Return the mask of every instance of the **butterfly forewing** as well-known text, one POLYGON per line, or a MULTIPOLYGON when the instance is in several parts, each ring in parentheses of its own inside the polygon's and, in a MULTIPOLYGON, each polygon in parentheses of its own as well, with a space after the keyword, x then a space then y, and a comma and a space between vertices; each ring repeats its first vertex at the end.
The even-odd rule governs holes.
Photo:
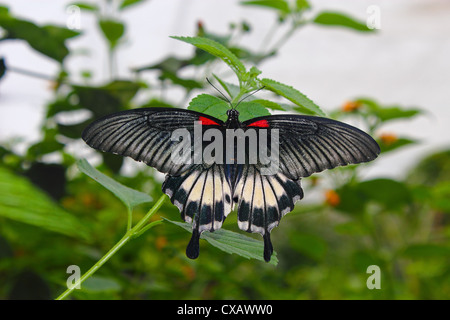
POLYGON ((195 112, 187 110, 167 108, 145 108, 143 109, 129 110, 107 116, 96 121, 91 124, 84 130, 82 137, 88 145, 98 150, 128 156, 137 161, 141 161, 161 172, 173 175, 179 174, 187 170, 193 166, 193 162, 189 163, 184 162, 178 163, 171 161, 171 154, 173 147, 180 142, 172 139, 172 135, 175 130, 184 129, 188 130, 193 142, 194 124, 209 121, 219 126, 223 123, 219 120, 212 117, 195 112))
POLYGON ((291 115, 275 115, 271 116, 252 119, 242 123, 246 126, 263 121, 267 121, 269 129, 279 129, 279 137, 280 171, 288 177, 294 180, 309 176, 313 173, 349 164, 354 164, 371 161, 377 157, 380 151, 378 144, 368 135, 360 130, 344 123, 329 119, 311 116, 291 115))

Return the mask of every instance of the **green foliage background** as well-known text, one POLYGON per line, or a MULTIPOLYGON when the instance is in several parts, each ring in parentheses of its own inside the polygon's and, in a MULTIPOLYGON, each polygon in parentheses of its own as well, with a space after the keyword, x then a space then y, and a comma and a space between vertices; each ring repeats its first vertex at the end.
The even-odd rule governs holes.
MULTIPOLYGON (((121 13, 131 6, 138 6, 143 0, 126 0, 117 2, 76 3, 81 10, 96 17, 100 32, 108 46, 111 79, 99 86, 91 84, 89 71, 82 71, 85 84, 73 84, 63 61, 70 53, 66 44, 81 33, 60 26, 39 25, 21 18, 5 6, 0 6, 1 41, 25 41, 36 51, 60 63, 60 73, 56 76, 28 74, 53 80, 54 98, 46 107, 46 120, 42 126, 42 139, 29 147, 25 155, 12 152, 13 141, 2 141, 0 152, 0 299, 55 298, 66 289, 67 266, 78 265, 84 273, 99 260, 134 224, 138 222, 162 195, 160 179, 151 168, 138 169, 127 175, 120 174, 124 158, 105 154, 96 169, 139 193, 118 188, 112 192, 78 170, 76 155, 69 152, 67 146, 79 140, 82 129, 92 120, 109 113, 130 108, 160 106, 187 107, 222 118, 228 107, 220 98, 204 94, 195 96, 209 86, 204 79, 209 76, 236 102, 244 95, 263 85, 279 97, 271 100, 253 96, 240 105, 241 114, 248 118, 276 111, 285 111, 323 115, 323 111, 298 90, 274 80, 260 77, 260 64, 268 59, 276 59, 277 50, 306 24, 317 24, 367 33, 374 32, 357 19, 338 12, 322 12, 312 19, 303 18, 312 5, 305 0, 290 2, 281 0, 243 1, 242 5, 272 10, 279 26, 288 31, 280 36, 274 47, 258 53, 237 43, 239 36, 252 31, 250 22, 232 23, 228 34, 218 36, 199 23, 196 36, 174 38, 195 46, 192 56, 184 58, 169 56, 156 63, 136 68, 132 79, 115 79, 116 54, 126 33, 126 23, 120 19, 121 13), (87 109, 91 117, 79 123, 70 125, 57 122, 59 113, 75 113, 87 109), (162 98, 164 89, 173 87, 183 88, 186 98, 178 106, 162 98), (237 78, 215 74, 215 66, 225 61, 237 78), (136 106, 134 98, 144 91, 152 98, 136 106), (143 73, 157 74, 157 84, 143 81, 143 73), (195 71, 196 78, 181 77, 181 71, 188 68, 195 71), (108 15, 101 11, 100 4, 112 6, 116 14, 108 15), (59 154, 61 161, 49 163, 43 159, 52 154, 59 154)), ((190 236, 180 222, 178 210, 167 201, 150 220, 159 224, 126 243, 107 263, 69 296, 76 299, 450 299, 450 149, 423 157, 404 179, 396 180, 382 177, 366 180, 362 174, 370 164, 335 169, 303 180, 305 194, 317 194, 316 200, 299 204, 272 233, 278 264, 269 264, 237 254, 230 248, 220 250, 210 242, 202 241, 200 258, 191 261, 183 254, 190 236), (381 270, 381 290, 368 290, 366 268, 377 264, 381 270)), ((395 136, 375 136, 376 131, 388 122, 409 122, 424 111, 407 107, 384 105, 374 98, 360 97, 327 115, 343 121, 357 120, 380 143, 382 153, 401 152, 403 147, 417 143, 414 139, 395 136)), ((9 57, 0 57, 0 78, 9 72, 25 72, 8 67, 9 57)), ((230 214, 222 228, 238 233, 235 214, 230 214)))

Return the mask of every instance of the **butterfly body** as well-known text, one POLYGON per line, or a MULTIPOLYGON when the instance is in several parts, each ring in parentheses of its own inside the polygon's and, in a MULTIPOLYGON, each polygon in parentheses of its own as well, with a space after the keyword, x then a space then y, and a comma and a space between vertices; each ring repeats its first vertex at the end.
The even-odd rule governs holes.
POLYGON ((193 226, 192 236, 186 251, 188 257, 197 258, 199 254, 199 239, 202 232, 218 230, 229 213, 237 206, 239 228, 247 232, 260 233, 264 240, 264 260, 269 261, 273 251, 270 235, 271 230, 278 225, 284 215, 293 210, 295 203, 304 196, 300 183, 301 179, 314 173, 339 166, 370 161, 377 157, 380 151, 379 146, 370 136, 358 129, 341 122, 319 117, 294 115, 277 115, 255 118, 243 122, 239 121, 239 112, 234 109, 228 110, 225 122, 208 115, 190 110, 167 108, 145 108, 120 112, 100 119, 90 124, 81 135, 88 145, 101 151, 115 153, 141 161, 167 174, 162 188, 181 213, 181 218, 193 226), (188 152, 182 157, 185 161, 178 162, 171 152, 182 142, 186 143, 188 152), (261 152, 270 153, 271 161, 258 157, 261 152), (172 137, 181 131, 185 136, 181 141, 172 137), (213 148, 214 161, 205 157, 213 148), (257 137, 259 141, 251 141, 251 137, 257 137), (252 158, 251 150, 258 155, 252 158), (215 143, 216 148, 210 147, 215 143))

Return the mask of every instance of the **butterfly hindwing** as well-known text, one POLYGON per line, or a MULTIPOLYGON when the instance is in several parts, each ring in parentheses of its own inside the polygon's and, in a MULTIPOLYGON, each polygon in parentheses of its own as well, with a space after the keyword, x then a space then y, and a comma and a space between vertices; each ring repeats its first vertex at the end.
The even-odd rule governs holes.
POLYGON ((232 210, 231 195, 231 188, 224 171, 224 166, 216 164, 208 165, 201 164, 194 167, 182 174, 177 176, 172 176, 168 175, 163 185, 163 192, 169 196, 173 204, 177 206, 180 211, 182 219, 187 222, 192 224, 193 232, 192 237, 187 249, 187 256, 195 259, 198 255, 198 240, 202 232, 207 231, 214 231, 221 228, 223 222, 226 217, 232 210))
POLYGON ((238 227, 246 232, 259 233, 264 237, 264 259, 269 262, 273 250, 270 238, 270 233, 272 229, 278 225, 282 217, 287 213, 293 210, 295 203, 303 197, 303 191, 300 184, 300 180, 294 181, 286 177, 282 172, 274 175, 263 175, 258 165, 246 165, 242 167, 242 171, 234 189, 233 198, 237 204, 238 220, 238 227))

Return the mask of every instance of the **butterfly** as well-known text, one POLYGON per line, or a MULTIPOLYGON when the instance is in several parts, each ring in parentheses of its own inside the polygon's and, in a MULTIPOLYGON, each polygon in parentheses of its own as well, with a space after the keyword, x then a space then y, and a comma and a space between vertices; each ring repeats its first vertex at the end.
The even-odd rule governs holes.
MULTIPOLYGON (((326 169, 371 161, 380 154, 380 148, 373 138, 357 128, 338 121, 316 116, 281 114, 259 117, 239 122, 239 112, 234 108, 228 110, 226 121, 196 111, 173 108, 154 107, 128 110, 105 116, 89 124, 82 133, 83 140, 94 149, 129 157, 155 168, 166 175, 162 190, 179 210, 184 221, 192 224, 192 235, 186 250, 186 255, 193 260, 199 256, 199 239, 202 232, 219 230, 227 216, 237 205, 238 225, 241 230, 262 235, 264 244, 263 258, 266 262, 270 261, 273 252, 270 231, 279 224, 282 217, 293 209, 296 202, 303 198, 301 179, 326 169), (230 129, 246 134, 252 131, 259 133, 268 132, 267 147, 276 149, 277 164, 275 172, 264 172, 267 166, 246 156, 237 161, 241 153, 250 150, 251 143, 239 146, 235 139, 233 149, 222 152, 224 161, 192 161, 195 157, 210 148, 212 141, 217 142, 222 139, 224 149, 231 144, 225 139, 230 129), (188 151, 184 153, 185 161, 174 161, 174 148, 184 141, 188 151), (214 128, 214 139, 198 139, 195 132, 205 134, 214 128), (174 139, 174 134, 181 131, 188 134, 184 139, 174 139), (276 135, 278 140, 271 140, 276 135)), ((210 154, 219 153, 217 149, 210 154)), ((257 145, 259 152, 262 147, 257 145)))

